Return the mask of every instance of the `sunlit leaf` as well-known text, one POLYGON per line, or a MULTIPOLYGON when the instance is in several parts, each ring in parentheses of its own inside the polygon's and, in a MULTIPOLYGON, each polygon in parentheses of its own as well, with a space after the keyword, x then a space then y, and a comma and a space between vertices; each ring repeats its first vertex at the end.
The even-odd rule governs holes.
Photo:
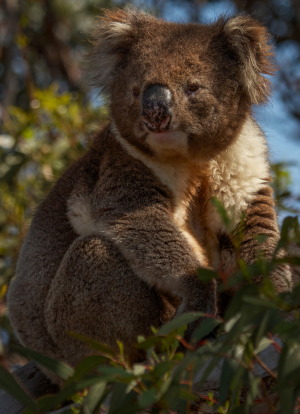
POLYGON ((99 383, 92 386, 91 387, 87 395, 84 400, 80 414, 95 414, 97 413, 97 409, 102 401, 105 394, 106 387, 107 385, 105 381, 101 382, 99 382, 99 383))

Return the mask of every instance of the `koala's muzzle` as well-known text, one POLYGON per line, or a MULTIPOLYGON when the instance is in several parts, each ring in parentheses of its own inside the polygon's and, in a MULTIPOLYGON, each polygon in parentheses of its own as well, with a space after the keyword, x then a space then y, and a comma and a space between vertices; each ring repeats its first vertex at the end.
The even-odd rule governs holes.
POLYGON ((172 112, 170 107, 172 99, 171 91, 166 87, 162 85, 158 84, 150 84, 145 90, 142 97, 142 118, 144 123, 149 130, 153 132, 158 132, 163 131, 168 129, 171 121, 172 116, 172 112))

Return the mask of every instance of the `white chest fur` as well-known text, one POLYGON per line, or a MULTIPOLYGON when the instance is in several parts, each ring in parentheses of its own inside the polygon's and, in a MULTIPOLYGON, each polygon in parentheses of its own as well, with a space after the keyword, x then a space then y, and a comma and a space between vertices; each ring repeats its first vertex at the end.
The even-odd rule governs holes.
MULTIPOLYGON (((212 188, 212 193, 223 205, 229 214, 233 225, 237 224, 241 214, 246 208, 253 195, 265 184, 269 177, 269 166, 267 160, 267 150, 265 138, 256 123, 250 117, 246 122, 240 134, 235 142, 227 149, 210 162, 209 171, 210 181, 212 188)), ((220 225, 220 220, 215 218, 211 217, 212 223, 214 222, 216 226, 220 225)))

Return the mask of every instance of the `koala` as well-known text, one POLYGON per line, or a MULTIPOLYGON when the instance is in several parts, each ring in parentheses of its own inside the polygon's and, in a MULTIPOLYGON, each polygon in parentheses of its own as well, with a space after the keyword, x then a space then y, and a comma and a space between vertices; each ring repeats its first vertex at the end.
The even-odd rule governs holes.
MULTIPOLYGON (((279 237, 279 233, 272 194, 266 139, 252 116, 252 106, 266 101, 269 94, 269 80, 263 75, 273 72, 272 55, 267 29, 251 17, 241 16, 222 18, 210 25, 169 23, 138 10, 118 10, 106 11, 95 31, 88 65, 92 82, 108 97, 111 121, 96 135, 87 152, 64 173, 37 210, 21 250, 16 271, 8 292, 8 304, 10 319, 20 341, 26 346, 74 365, 84 356, 92 352, 87 345, 72 336, 71 332, 81 334, 115 348, 117 340, 123 341, 128 361, 137 361, 141 356, 133 345, 138 335, 150 335, 152 326, 158 327, 179 313, 198 310, 205 315, 216 315, 222 311, 216 282, 203 282, 198 276, 198 269, 213 269, 231 274, 236 268, 237 258, 252 264, 260 254, 271 259, 279 237), (215 197, 225 206, 231 220, 231 229, 225 227, 212 202, 215 197), (266 235, 263 243, 258 243, 257 234, 266 235), (236 237, 240 237, 238 249, 232 249, 236 237)), ((289 269, 283 264, 269 276, 277 292, 289 291, 292 281, 289 269)), ((187 329, 191 333, 196 324, 187 329)), ((257 275, 257 284, 263 276, 257 275)))

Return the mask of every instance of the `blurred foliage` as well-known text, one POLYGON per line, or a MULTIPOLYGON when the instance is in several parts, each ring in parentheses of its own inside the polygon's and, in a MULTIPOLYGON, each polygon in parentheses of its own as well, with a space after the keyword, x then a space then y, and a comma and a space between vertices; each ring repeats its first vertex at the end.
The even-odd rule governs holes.
POLYGON ((292 164, 281 162, 272 164, 273 180, 273 186, 275 198, 277 209, 281 212, 287 212, 297 214, 299 214, 298 205, 299 207, 300 198, 299 194, 294 194, 291 190, 292 180, 289 172, 289 168, 292 164))
MULTIPOLYGON (((244 414, 256 412, 267 414, 294 414, 300 411, 300 285, 289 293, 275 294, 267 280, 258 287, 248 277, 262 271, 266 276, 279 261, 300 266, 300 257, 288 257, 280 260, 275 259, 268 263, 260 261, 250 266, 241 265, 228 286, 212 271, 210 276, 216 278, 225 292, 232 283, 241 286, 233 298, 223 318, 207 318, 195 331, 190 345, 184 340, 184 332, 187 324, 204 315, 198 313, 182 314, 158 329, 149 338, 139 337, 136 346, 146 352, 146 362, 129 365, 123 353, 123 346, 119 342, 119 352, 114 352, 104 345, 83 336, 72 334, 78 339, 92 346, 95 354, 84 359, 74 368, 30 350, 18 347, 16 351, 46 367, 63 380, 64 384, 59 393, 44 396, 34 400, 20 387, 9 372, 0 367, 0 385, 25 406, 24 414, 45 413, 62 407, 60 413, 95 414, 101 412, 110 414, 151 413, 203 413, 244 414), (221 371, 218 391, 208 392, 201 391, 201 387, 217 365, 221 371), (268 347, 272 348, 279 360, 276 371, 261 359, 260 353, 268 347), (257 368, 267 373, 269 380, 263 379, 258 375, 257 368), (185 353, 177 351, 180 343, 185 353), (214 332, 214 340, 207 339, 214 332)), ((288 246, 290 234, 300 242, 300 232, 298 220, 290 217, 284 220, 280 246, 288 246)), ((199 271, 199 277, 207 281, 207 273, 199 271)))
POLYGON ((1 58, 0 69, 0 99, 1 103, 0 119, 5 120, 7 116, 7 109, 12 105, 28 109, 33 98, 34 88, 43 89, 49 87, 54 81, 58 84, 61 91, 84 91, 79 62, 80 62, 82 49, 88 42, 88 31, 92 26, 94 17, 102 7, 111 7, 112 1, 106 0, 67 0, 63 1, 53 0, 3 0, 0 6, 0 54, 1 58))
MULTIPOLYGON (((99 355, 87 358, 74 369, 23 349, 13 349, 13 339, 6 314, 5 297, 8 281, 13 275, 18 251, 35 209, 60 174, 85 148, 95 132, 108 116, 105 107, 93 101, 94 96, 85 89, 79 63, 88 40, 88 33, 95 15, 100 8, 125 3, 106 0, 3 0, 0 7, 0 119, 1 125, 0 148, 0 363, 10 369, 7 356, 14 352, 37 361, 51 369, 66 381, 60 393, 34 401, 17 384, 8 371, 0 366, 0 386, 10 392, 28 407, 27 413, 44 413, 61 406, 65 400, 74 400, 73 413, 97 413, 98 408, 111 398, 109 413, 136 413, 146 409, 150 412, 193 412, 194 401, 204 400, 219 413, 243 414, 264 398, 262 381, 254 376, 251 369, 257 358, 257 353, 278 337, 284 342, 283 350, 278 350, 280 358, 273 389, 274 399, 270 400, 272 411, 284 414, 294 413, 294 408, 299 402, 300 379, 299 346, 299 287, 291 293, 274 296, 268 284, 257 287, 250 284, 242 288, 234 298, 223 320, 211 319, 195 333, 199 346, 189 350, 186 355, 176 352, 178 341, 183 343, 184 325, 196 315, 187 315, 163 327, 150 338, 140 338, 138 346, 146 350, 149 363, 128 366, 123 355, 121 343, 119 354, 114 354, 102 345, 93 343, 87 338, 80 338, 92 344, 99 355), (195 374, 210 356, 214 363, 206 369, 206 376, 224 357, 219 395, 201 395, 191 387, 195 374), (220 338, 226 330, 227 336, 221 341, 203 341, 204 337, 217 327, 220 338)), ((297 117, 299 112, 299 64, 300 60, 299 11, 298 2, 273 0, 258 1, 232 0, 238 10, 254 11, 270 28, 277 37, 278 44, 288 43, 295 51, 293 64, 282 68, 291 72, 284 79, 284 96, 291 112, 297 117)), ((219 4, 222 0, 200 1, 184 0, 171 2, 133 1, 167 17, 170 5, 184 7, 190 20, 198 21, 207 3, 219 4)), ((289 190, 290 179, 285 164, 274 164, 274 185, 278 208, 291 212, 291 202, 295 196, 289 190)), ((287 218, 283 225, 281 244, 300 248, 299 227, 295 218, 287 218)), ((268 272, 274 264, 257 263, 251 267, 243 266, 231 282, 240 281, 261 266, 268 272)), ((299 266, 299 258, 293 256, 284 259, 299 266)))
POLYGON ((19 246, 37 204, 46 193, 65 167, 82 152, 90 135, 99 127, 99 123, 106 118, 106 108, 95 108, 83 102, 82 96, 75 92, 58 93, 58 88, 55 84, 44 90, 33 89, 33 98, 31 102, 31 109, 27 111, 17 107, 10 107, 5 125, 5 135, 0 135, 0 185, 1 199, 0 222, 0 284, 6 282, 13 274, 15 264, 19 246))

